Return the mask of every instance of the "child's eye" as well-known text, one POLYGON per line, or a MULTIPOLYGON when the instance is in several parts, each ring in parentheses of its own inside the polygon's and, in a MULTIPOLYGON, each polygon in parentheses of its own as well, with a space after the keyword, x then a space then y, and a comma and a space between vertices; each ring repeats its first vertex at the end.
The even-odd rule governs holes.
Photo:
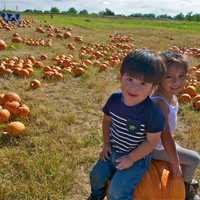
POLYGON ((141 82, 141 86, 142 84, 143 86, 147 84, 145 82, 141 82))
POLYGON ((166 76, 167 79, 171 79, 172 77, 169 75, 166 76))
POLYGON ((132 81, 133 79, 130 77, 127 78, 128 81, 132 81))

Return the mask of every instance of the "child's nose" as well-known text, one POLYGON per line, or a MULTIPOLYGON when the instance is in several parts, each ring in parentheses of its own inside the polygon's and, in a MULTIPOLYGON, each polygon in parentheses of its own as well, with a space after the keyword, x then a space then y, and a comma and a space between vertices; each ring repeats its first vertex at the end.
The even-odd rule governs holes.
POLYGON ((175 85, 179 85, 181 82, 179 78, 174 78, 173 83, 175 85))
POLYGON ((136 85, 131 85, 129 88, 129 89, 131 93, 135 93, 139 91, 140 89, 140 87, 136 85))

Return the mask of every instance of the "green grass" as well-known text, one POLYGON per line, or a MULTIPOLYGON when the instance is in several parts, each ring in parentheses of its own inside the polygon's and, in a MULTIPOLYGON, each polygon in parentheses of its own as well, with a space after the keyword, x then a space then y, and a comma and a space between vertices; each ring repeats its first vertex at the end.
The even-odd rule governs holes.
MULTIPOLYGON (((69 200, 86 199, 90 191, 89 184, 89 171, 92 165, 98 157, 102 142, 102 136, 101 125, 102 115, 101 108, 110 93, 119 88, 118 72, 119 68, 113 68, 99 74, 97 69, 91 66, 82 77, 74 78, 69 74, 65 74, 64 80, 47 80, 42 78, 40 69, 35 70, 33 77, 26 79, 10 76, 0 77, 1 93, 9 91, 15 91, 21 96, 23 100, 30 108, 31 112, 29 118, 21 121, 23 121, 27 128, 24 136, 17 138, 13 138, 0 133, 0 199, 5 200, 69 200), (34 78, 40 79, 44 87, 34 90, 29 89, 30 81, 34 78)), ((22 36, 38 38, 46 38, 46 34, 40 34, 35 32, 35 28, 45 21, 56 26, 72 27, 72 36, 78 35, 82 35, 85 43, 89 42, 103 44, 107 44, 109 39, 109 34, 118 32, 130 35, 134 40, 135 47, 147 47, 156 50, 165 50, 174 45, 181 46, 196 47, 200 46, 198 23, 161 21, 154 21, 119 18, 90 18, 80 17, 56 16, 51 20, 49 16, 40 15, 36 16, 27 16, 35 20, 31 28, 19 28, 10 32, 2 30, 0 30, 1 37, 10 45, 8 49, 4 51, 0 51, 0 57, 11 57, 15 55, 22 57, 29 55, 33 55, 38 59, 42 53, 48 54, 48 59, 43 63, 46 65, 56 65, 52 59, 57 55, 66 54, 64 55, 73 54, 75 62, 79 60, 77 54, 81 46, 77 46, 76 51, 71 52, 65 48, 65 43, 73 42, 73 38, 65 40, 53 38, 53 47, 31 47, 24 44, 15 45, 11 41, 11 37, 14 32, 19 32, 22 36)), ((195 150, 200 151, 200 147, 199 112, 192 111, 191 106, 181 106, 176 137, 177 141, 184 146, 195 150)), ((198 63, 200 60, 192 59, 191 64, 198 63)), ((198 170, 195 175, 200 179, 200 173, 198 170)), ((2 132, 5 125, 0 125, 0 129, 2 132)), ((17 118, 13 118, 13 120, 21 120, 17 118)), ((113 52, 116 49, 109 49, 113 52)))
POLYGON ((102 29, 106 30, 115 28, 122 29, 140 28, 155 29, 165 29, 179 31, 185 31, 196 32, 200 31, 200 29, 199 22, 180 21, 172 20, 152 20, 142 19, 123 17, 89 17, 91 16, 86 17, 76 16, 56 15, 51 19, 49 15, 39 15, 37 17, 40 22, 47 22, 57 26, 64 26, 69 25, 78 27, 86 29, 96 29, 100 30, 102 29))

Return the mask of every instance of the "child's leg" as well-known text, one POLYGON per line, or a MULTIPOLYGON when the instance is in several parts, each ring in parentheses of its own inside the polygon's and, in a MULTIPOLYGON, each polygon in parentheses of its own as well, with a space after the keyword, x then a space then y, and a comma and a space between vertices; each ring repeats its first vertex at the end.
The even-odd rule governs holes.
POLYGON ((183 167, 182 168, 184 181, 187 182, 191 182, 195 171, 198 166, 200 162, 200 155, 196 152, 195 151, 184 148, 179 145, 176 145, 176 148, 179 156, 180 162, 183 167))
MULTIPOLYGON (((187 182, 191 182, 192 179, 194 174, 195 170, 199 164, 200 162, 200 156, 197 152, 184 148, 177 144, 176 145, 176 149, 179 156, 181 167, 182 165, 183 177, 184 181, 187 182)), ((167 154, 165 150, 157 150, 155 149, 152 153, 152 159, 167 161, 169 161, 168 155, 167 154)))
POLYGON ((164 150, 160 150, 154 149, 151 155, 152 155, 152 159, 156 160, 160 160, 169 162, 169 159, 167 154, 165 150, 163 149, 164 150))
POLYGON ((132 200, 133 198, 133 194, 136 186, 139 182, 148 168, 150 163, 150 156, 148 156, 144 158, 140 160, 139 160, 133 164, 133 166, 125 170, 117 170, 112 179, 108 194, 109 198, 109 200, 132 200))
POLYGON ((109 160, 104 160, 106 161, 100 160, 99 159, 93 168, 90 174, 91 193, 90 198, 92 200, 101 200, 105 197, 106 193, 105 188, 106 184, 108 181, 113 175, 115 171, 115 169, 111 161, 109 160))

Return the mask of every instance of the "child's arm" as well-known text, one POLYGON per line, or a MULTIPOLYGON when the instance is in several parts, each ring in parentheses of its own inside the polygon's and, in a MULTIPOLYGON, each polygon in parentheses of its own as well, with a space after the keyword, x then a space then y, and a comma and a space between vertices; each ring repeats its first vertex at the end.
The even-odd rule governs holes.
POLYGON ((170 161, 171 166, 170 166, 172 171, 174 175, 179 176, 181 176, 182 173, 181 170, 179 159, 176 149, 174 140, 171 134, 170 133, 169 129, 165 128, 161 135, 161 137, 162 143, 169 158, 169 163, 170 161))
POLYGON ((168 155, 172 170, 174 175, 181 175, 181 171, 179 159, 176 149, 174 140, 170 132, 168 120, 168 115, 169 111, 167 105, 166 107, 166 103, 161 100, 159 101, 156 102, 156 103, 159 107, 164 115, 165 121, 165 127, 161 135, 161 137, 162 143, 168 155))
POLYGON ((103 148, 101 153, 100 154, 100 159, 105 160, 107 157, 108 159, 109 153, 111 153, 111 148, 109 139, 110 129, 110 128, 112 121, 111 117, 107 115, 104 113, 102 124, 103 136, 103 148))
POLYGON ((158 142, 160 138, 161 132, 156 132, 158 133, 147 133, 147 140, 140 145, 130 153, 126 156, 120 157, 122 158, 117 159, 118 165, 116 167, 121 170, 129 168, 132 164, 138 160, 142 159, 144 157, 153 151, 154 148, 158 142))

